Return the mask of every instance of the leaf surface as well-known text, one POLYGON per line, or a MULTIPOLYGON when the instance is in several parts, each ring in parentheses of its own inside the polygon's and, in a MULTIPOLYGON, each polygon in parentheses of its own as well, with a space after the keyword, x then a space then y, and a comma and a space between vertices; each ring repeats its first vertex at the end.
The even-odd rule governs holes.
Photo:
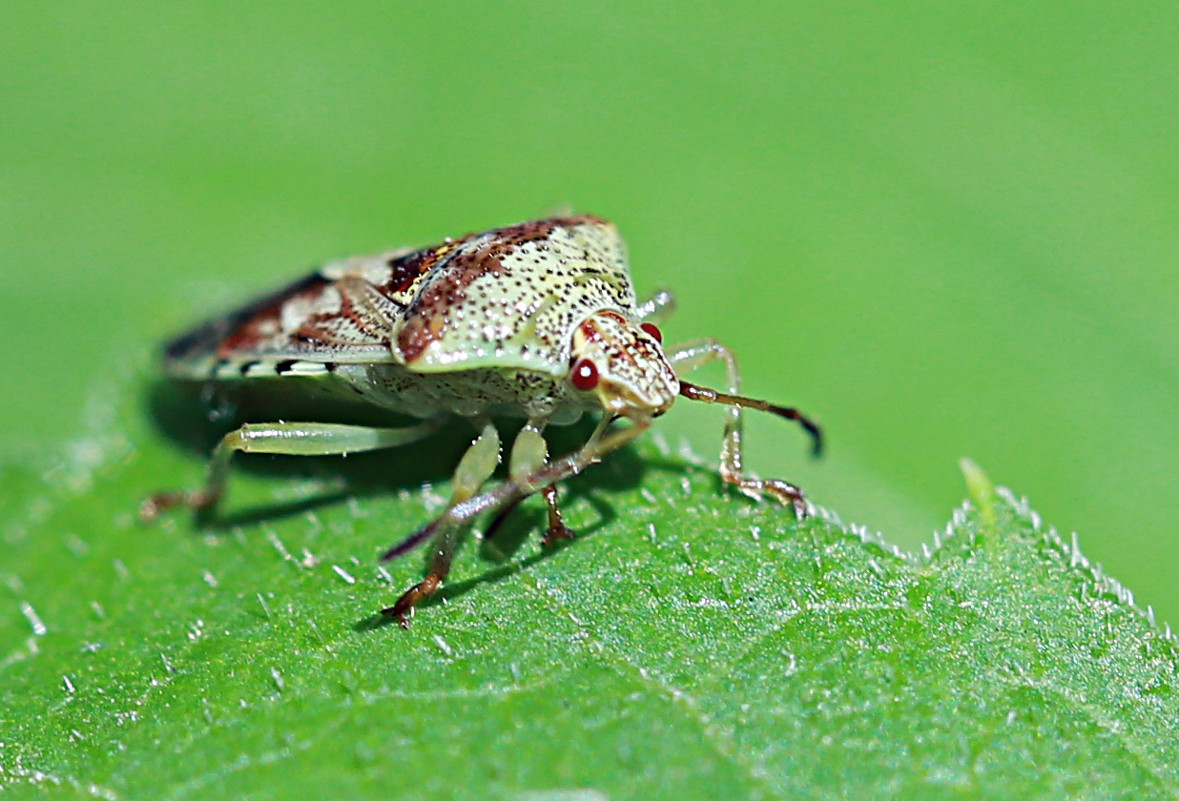
POLYGON ((908 557, 826 514, 797 524, 785 510, 722 494, 714 473, 649 440, 576 478, 565 491, 568 520, 584 536, 545 552, 535 541, 543 508, 530 500, 493 541, 467 542, 441 600, 423 607, 407 632, 373 615, 420 575, 420 556, 403 559, 382 572, 374 560, 380 550, 436 513, 445 500, 445 473, 469 434, 452 430, 420 449, 346 460, 240 459, 223 525, 198 531, 186 514, 145 529, 133 512, 147 490, 196 480, 200 462, 146 426, 133 386, 110 402, 107 425, 50 465, 6 464, 0 631, 0 784, 63 797, 143 798, 412 797, 564 799, 920 797, 925 798, 1174 798, 1179 787, 1175 644, 1075 547, 968 466, 972 497, 929 557, 908 557))

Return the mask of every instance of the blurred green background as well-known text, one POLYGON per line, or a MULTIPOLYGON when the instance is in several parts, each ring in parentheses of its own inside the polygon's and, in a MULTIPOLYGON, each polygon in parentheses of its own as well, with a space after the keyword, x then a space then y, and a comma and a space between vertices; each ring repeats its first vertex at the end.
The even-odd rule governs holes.
MULTIPOLYGON (((300 3, 98 4, 5 3, 0 33, 0 336, 4 342, 0 456, 6 463, 79 452, 111 387, 148 385, 156 344, 195 317, 290 278, 326 258, 414 244, 571 208, 613 218, 629 241, 634 277, 641 293, 667 284, 679 293, 680 313, 664 330, 670 340, 715 335, 739 351, 749 393, 799 405, 825 422, 829 457, 811 464, 800 434, 776 420, 752 420, 748 437, 754 469, 798 481, 820 503, 910 549, 929 541, 964 494, 957 458, 969 455, 1061 529, 1080 531, 1084 550, 1174 623, 1179 619, 1171 578, 1179 551, 1174 485, 1179 473, 1179 325, 1179 115, 1179 8, 1170 3, 725 3, 300 3)), ((679 408, 660 422, 665 435, 715 459, 720 420, 715 410, 679 408)))

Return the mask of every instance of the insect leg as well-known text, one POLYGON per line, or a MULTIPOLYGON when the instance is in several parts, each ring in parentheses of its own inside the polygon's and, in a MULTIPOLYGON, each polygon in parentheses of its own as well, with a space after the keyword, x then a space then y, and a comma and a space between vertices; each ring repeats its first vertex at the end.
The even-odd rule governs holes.
POLYGON ((451 509, 449 513, 454 519, 466 521, 481 513, 519 500, 540 491, 545 487, 576 475, 645 431, 650 425, 650 419, 635 419, 630 426, 607 432, 612 418, 606 417, 600 423, 591 437, 582 448, 557 460, 549 462, 534 472, 524 476, 513 477, 492 489, 451 509))
MULTIPOLYGON (((547 420, 529 420, 516 436, 510 458, 510 475, 515 478, 524 477, 542 468, 548 462, 548 449, 542 433, 547 420)), ((560 539, 571 539, 576 535, 563 523, 563 516, 557 502, 557 490, 555 485, 549 485, 541 490, 548 508, 548 529, 542 544, 547 546, 560 539)), ((523 497, 503 507, 488 526, 484 534, 485 541, 491 539, 523 499, 523 497)))
POLYGON ((816 439, 816 452, 819 446, 818 427, 796 410, 776 406, 740 397, 741 379, 735 355, 732 350, 713 339, 702 339, 678 346, 667 352, 668 359, 680 375, 720 358, 725 364, 727 375, 727 393, 719 393, 685 383, 681 384, 681 394, 692 399, 712 403, 722 403, 727 405, 720 461, 720 473, 723 481, 732 485, 745 495, 758 500, 768 495, 783 503, 789 503, 799 519, 807 515, 806 501, 801 488, 780 479, 762 479, 746 474, 743 469, 742 438, 742 412, 739 400, 799 421, 816 439))
MULTIPOLYGON (((524 480, 530 475, 542 469, 548 461, 548 448, 542 434, 543 424, 531 422, 519 432, 513 446, 510 464, 510 474, 512 479, 516 481, 524 480)), ((564 524, 562 513, 557 502, 557 484, 549 484, 541 490, 548 507, 548 528, 542 544, 548 546, 561 539, 572 539, 575 533, 564 524)))
MULTIPOLYGON (((403 544, 390 549, 382 559, 390 559, 402 553, 418 541, 420 536, 427 536, 442 527, 450 527, 457 531, 481 513, 515 503, 553 484, 577 474, 636 437, 649 427, 651 421, 637 418, 629 427, 617 429, 607 434, 610 420, 607 416, 582 448, 555 461, 550 461, 528 475, 514 476, 490 490, 454 505, 441 517, 410 538, 403 544)), ((441 577, 434 581, 434 569, 432 565, 431 572, 423 582, 405 593, 394 606, 382 610, 383 614, 398 618, 404 627, 408 624, 406 615, 418 601, 435 591, 441 583, 441 577)))
POLYGON ((676 305, 675 298, 671 292, 665 289, 660 289, 636 307, 635 312, 637 319, 644 322, 660 323, 664 321, 674 312, 676 305))
POLYGON ((230 462, 235 452, 292 455, 336 455, 390 448, 420 440, 437 430, 445 419, 440 417, 425 421, 417 425, 403 428, 384 428, 337 424, 280 422, 276 423, 246 424, 224 436, 215 449, 209 461, 205 485, 199 490, 162 492, 147 498, 141 506, 140 515, 148 523, 160 513, 176 505, 184 505, 205 513, 213 511, 225 494, 230 462))
POLYGON ((558 492, 556 483, 545 486, 541 491, 548 508, 548 528, 541 544, 549 547, 559 540, 568 539, 574 539, 576 535, 574 531, 566 526, 563 520, 563 515, 558 504, 558 492))
MULTIPOLYGON (((449 572, 459 537, 467 520, 456 519, 450 514, 454 508, 472 498, 492 474, 500 460, 500 440, 496 428, 489 421, 461 459, 453 477, 451 506, 445 513, 412 537, 406 542, 416 542, 418 536, 424 534, 433 538, 431 545, 433 550, 425 578, 405 592, 392 607, 382 610, 384 614, 397 617, 404 628, 408 626, 407 615, 417 603, 437 591, 449 572)), ((402 544, 387 552, 383 560, 399 554, 402 544)))

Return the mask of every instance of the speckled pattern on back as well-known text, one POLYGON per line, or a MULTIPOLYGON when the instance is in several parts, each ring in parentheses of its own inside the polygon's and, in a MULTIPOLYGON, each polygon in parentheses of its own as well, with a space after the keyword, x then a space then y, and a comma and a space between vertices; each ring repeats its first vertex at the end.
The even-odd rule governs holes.
POLYGON ((406 320, 398 335, 398 350, 406 365, 419 372, 443 372, 461 366, 518 367, 541 371, 557 377, 568 373, 572 331, 581 321, 601 309, 634 310, 635 297, 628 273, 625 250, 615 226, 595 218, 582 217, 533 222, 481 234, 460 244, 422 278, 420 289, 406 310, 406 320))
POLYGON ((516 409, 531 416, 554 412, 562 403, 575 329, 594 313, 608 309, 632 319, 636 305, 624 245, 613 223, 585 215, 528 222, 450 240, 434 247, 335 260, 299 282, 198 327, 172 341, 165 349, 166 371, 173 377, 191 380, 235 381, 280 376, 318 376, 377 405, 418 414, 443 410, 464 414, 488 408, 516 409))

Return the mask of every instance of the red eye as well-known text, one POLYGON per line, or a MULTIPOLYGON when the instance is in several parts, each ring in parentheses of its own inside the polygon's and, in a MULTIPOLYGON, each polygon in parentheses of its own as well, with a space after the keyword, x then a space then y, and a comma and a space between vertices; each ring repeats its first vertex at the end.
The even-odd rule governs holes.
POLYGON ((574 364, 571 377, 571 380, 575 388, 584 391, 592 390, 599 383, 599 375, 596 367, 592 361, 588 359, 581 359, 574 364))
POLYGON ((643 323, 639 326, 642 330, 658 342, 662 344, 662 334, 659 328, 655 325, 651 323, 643 323))

